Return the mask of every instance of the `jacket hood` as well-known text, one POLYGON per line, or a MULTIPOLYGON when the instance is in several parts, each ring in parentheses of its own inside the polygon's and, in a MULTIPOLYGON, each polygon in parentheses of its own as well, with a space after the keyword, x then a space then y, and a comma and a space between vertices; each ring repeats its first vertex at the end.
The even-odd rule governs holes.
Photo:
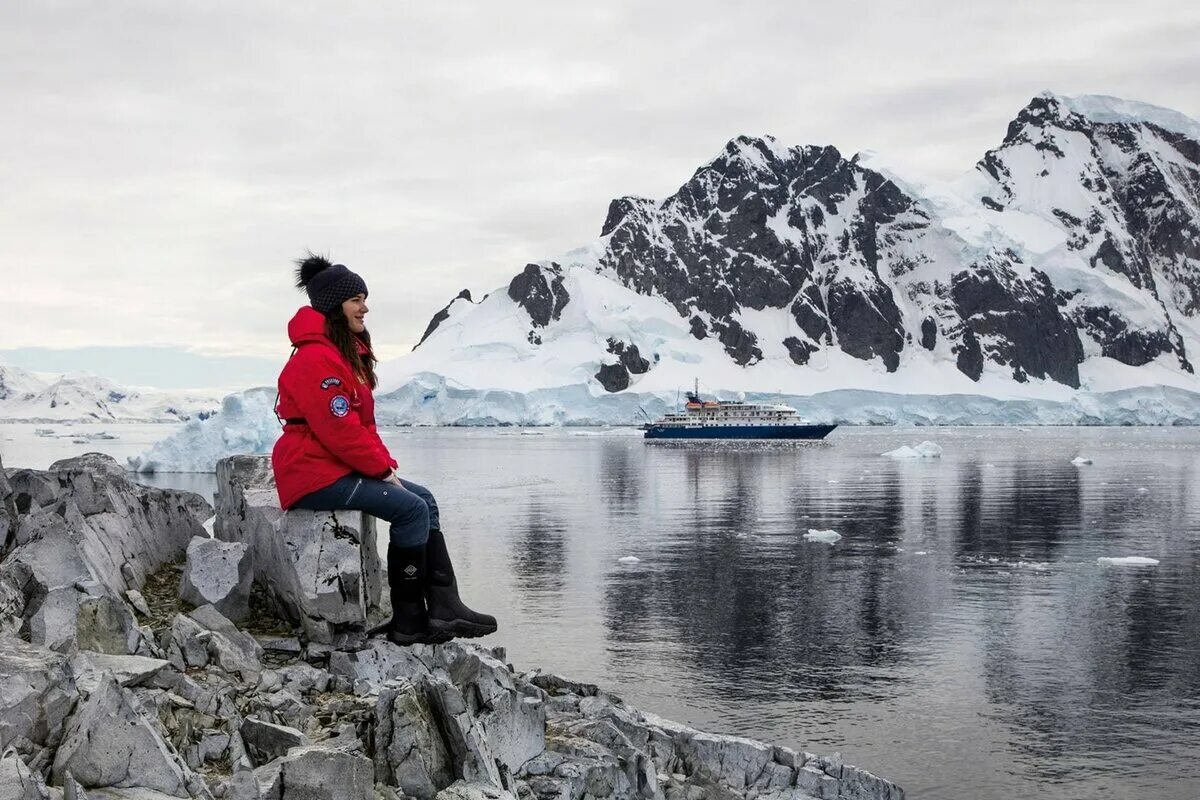
POLYGON ((289 322, 287 328, 289 338, 292 344, 297 346, 304 343, 313 342, 326 342, 332 344, 325 333, 326 317, 310 306, 303 306, 297 311, 289 322))
MULTIPOLYGON (((326 316, 310 306, 302 306, 293 316, 289 322, 287 328, 290 341, 293 346, 298 346, 306 343, 321 342, 333 347, 333 343, 325 333, 326 316)), ((362 340, 356 338, 355 343, 359 353, 366 353, 371 351, 362 340)))

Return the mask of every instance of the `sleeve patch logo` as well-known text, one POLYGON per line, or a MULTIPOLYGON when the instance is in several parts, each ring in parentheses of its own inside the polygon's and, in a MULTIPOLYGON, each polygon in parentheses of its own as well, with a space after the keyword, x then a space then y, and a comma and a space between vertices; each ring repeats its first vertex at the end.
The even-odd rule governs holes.
POLYGON ((346 417, 350 410, 350 400, 344 395, 335 395, 331 400, 330 405, 331 413, 337 417, 346 417))
POLYGON ((322 390, 328 390, 330 387, 342 385, 342 381, 335 377, 329 377, 321 380, 321 386, 322 390))

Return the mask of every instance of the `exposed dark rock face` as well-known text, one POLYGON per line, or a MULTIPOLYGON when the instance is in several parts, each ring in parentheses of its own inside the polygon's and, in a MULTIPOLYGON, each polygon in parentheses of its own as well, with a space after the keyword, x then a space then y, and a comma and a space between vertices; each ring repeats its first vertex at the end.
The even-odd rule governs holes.
POLYGON ((1155 359, 1158 355, 1171 351, 1173 347, 1167 332, 1131 329, 1123 318, 1106 307, 1084 307, 1082 311, 1082 320, 1092 338, 1101 343, 1103 355, 1133 366, 1141 366, 1155 359))
POLYGON ((812 353, 816 352, 819 348, 811 342, 801 340, 795 337, 787 337, 783 343, 788 350, 791 360, 798 365, 806 365, 812 353))
POLYGON ((889 372, 895 371, 899 364, 899 353, 905 343, 900 321, 900 315, 890 292, 881 283, 865 291, 849 281, 839 281, 830 287, 828 298, 829 317, 833 327, 838 331, 839 345, 844 352, 867 361, 880 356, 889 372))
POLYGON ((1083 351, 1074 325, 1060 313, 1054 289, 1046 275, 1034 269, 1029 279, 1019 277, 1010 267, 993 262, 979 267, 976 271, 959 273, 952 278, 951 295, 961 318, 984 344, 983 353, 990 361, 1010 366, 1015 380, 1024 381, 1027 377, 1050 378, 1075 388, 1079 386, 1078 365, 1083 359, 1083 351))
MULTIPOLYGON (((1200 310, 1200 222, 1194 210, 1200 205, 1200 141, 1149 121, 1109 114, 1093 118, 1075 110, 1069 101, 1045 94, 1032 100, 1016 117, 1002 146, 987 153, 977 168, 993 177, 1007 198, 1018 198, 1023 189, 1045 184, 1077 184, 1088 191, 1073 209, 1049 209, 1069 233, 1068 246, 1083 253, 1091 266, 1124 276, 1135 288, 1145 290, 1161 307, 1155 328, 1145 331, 1120 309, 1101 306, 1079 297, 1074 316, 1082 332, 1099 341, 1103 353, 1126 363, 1145 363, 1161 352, 1174 352, 1182 368, 1191 371, 1184 343, 1176 332, 1175 315, 1195 318, 1200 310), (1009 151, 1032 144, 1044 162, 1036 174, 1030 174, 1028 158, 1009 159, 1009 151)), ((1034 201, 1022 200, 1022 209, 1034 201)))
POLYGON ((926 349, 931 351, 936 347, 937 333, 937 327, 933 317, 926 317, 921 324, 921 345, 926 349))
POLYGON ((561 266, 553 263, 547 266, 528 264, 522 273, 513 278, 508 288, 508 296, 529 313, 534 326, 545 328, 553 320, 557 320, 569 300, 569 295, 564 285, 561 266))
POLYGON ((608 352, 617 355, 621 364, 625 366, 630 374, 643 374, 649 370, 650 364, 639 352, 637 345, 629 344, 609 337, 608 342, 608 352))
MULTIPOLYGON (((1193 129, 1147 111, 1144 119, 1105 109, 1103 97, 1082 103, 1049 95, 1035 98, 1014 118, 1001 145, 985 154, 976 167, 989 183, 979 195, 982 224, 998 226, 981 238, 935 217, 943 207, 829 145, 784 148, 769 138, 737 137, 664 202, 628 197, 611 201, 591 269, 642 295, 664 299, 683 318, 697 341, 715 337, 733 362, 750 369, 782 343, 794 365, 806 366, 816 351, 833 347, 896 372, 907 345, 938 353, 942 337, 963 374, 977 381, 989 364, 1004 367, 1015 380, 1048 379, 1078 388, 1085 336, 1100 345, 1101 354, 1137 367, 1167 352, 1191 371, 1181 318, 1200 316, 1200 139, 1179 131, 1193 129), (1026 244, 996 219, 1037 218, 1063 234, 1058 245, 1026 244), (768 342, 754 312, 777 310, 796 324, 781 342, 768 342), (1089 268, 1100 276, 1091 284, 1078 276, 1089 268), (1128 282, 1128 289, 1108 290, 1110 281, 1128 282)), ((531 315, 530 343, 553 340, 550 329, 570 300, 559 264, 529 265, 509 283, 508 295, 531 315)), ((644 370, 641 355, 609 347, 620 362, 603 367, 596 377, 610 392, 644 370)), ((445 309, 431 322, 424 341, 446 315, 445 309)))
POLYGON ((457 300, 465 300, 473 303, 469 289, 463 289, 454 299, 434 315, 418 343, 413 348, 415 351, 450 315, 450 309, 457 300))
POLYGON ((608 392, 617 392, 628 388, 630 381, 629 371, 623 363, 602 365, 599 370, 594 376, 608 392))

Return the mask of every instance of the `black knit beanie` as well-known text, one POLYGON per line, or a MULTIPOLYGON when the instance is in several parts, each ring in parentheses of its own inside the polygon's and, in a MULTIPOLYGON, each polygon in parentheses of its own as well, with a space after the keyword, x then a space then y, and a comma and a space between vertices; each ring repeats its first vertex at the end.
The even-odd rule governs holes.
POLYGON ((362 277, 341 264, 331 264, 327 258, 309 253, 306 257, 297 261, 297 287, 306 290, 312 307, 327 316, 340 307, 343 302, 359 294, 368 295, 367 286, 362 277))

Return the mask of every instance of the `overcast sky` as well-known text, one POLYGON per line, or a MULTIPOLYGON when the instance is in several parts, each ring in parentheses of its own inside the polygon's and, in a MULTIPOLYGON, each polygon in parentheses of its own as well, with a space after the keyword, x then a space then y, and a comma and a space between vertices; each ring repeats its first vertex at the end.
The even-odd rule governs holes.
POLYGON ((1038 91, 1109 94, 1163 105, 1200 118, 1200 5, 1186 2, 953 2, 598 3, 200 2, 46 2, 0 4, 0 99, 6 112, 0 131, 0 359, 13 348, 69 348, 104 372, 96 347, 154 347, 168 386, 212 383, 185 358, 172 373, 170 353, 186 348, 203 356, 256 356, 273 365, 289 351, 283 326, 304 297, 291 288, 291 261, 306 247, 327 253, 365 276, 371 292, 370 326, 382 357, 400 356, 416 342, 431 316, 464 287, 481 294, 506 284, 528 261, 552 258, 599 235, 609 200, 625 194, 664 198, 738 134, 772 134, 785 144, 834 144, 846 154, 872 148, 916 177, 949 178, 965 170, 1002 139, 1009 119, 1038 91))

